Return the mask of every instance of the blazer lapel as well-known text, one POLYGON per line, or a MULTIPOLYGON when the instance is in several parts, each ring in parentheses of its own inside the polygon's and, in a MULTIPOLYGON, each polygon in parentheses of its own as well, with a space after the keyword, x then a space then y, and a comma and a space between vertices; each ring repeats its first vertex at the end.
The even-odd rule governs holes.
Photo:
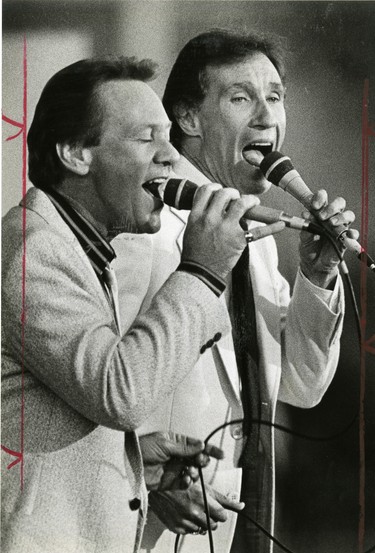
MULTIPOLYGON (((265 273, 265 267, 264 256, 267 255, 267 248, 260 244, 262 241, 250 244, 250 273, 252 281, 257 324, 257 336, 260 354, 260 370, 261 386, 263 389, 263 397, 272 398, 279 382, 281 370, 280 365, 281 352, 280 337, 280 324, 279 301, 277 293, 277 282, 273 280, 274 275, 272 271, 265 273)), ((252 226, 256 226, 255 222, 252 226)))
POLYGON ((33 211, 43 218, 48 224, 57 229, 59 233, 63 235, 66 242, 77 254, 85 267, 85 271, 87 275, 87 279, 90 279, 90 286, 98 289, 98 297, 102 298, 103 303, 107 308, 109 305, 106 295, 102 287, 88 258, 74 234, 58 213, 46 194, 42 191, 32 186, 29 190, 20 205, 24 204, 26 208, 33 211))
POLYGON ((170 208, 170 211, 182 222, 181 227, 179 232, 177 236, 177 243, 179 250, 180 254, 182 253, 183 243, 183 239, 184 233, 188 218, 190 212, 183 210, 180 211, 174 208, 170 208))

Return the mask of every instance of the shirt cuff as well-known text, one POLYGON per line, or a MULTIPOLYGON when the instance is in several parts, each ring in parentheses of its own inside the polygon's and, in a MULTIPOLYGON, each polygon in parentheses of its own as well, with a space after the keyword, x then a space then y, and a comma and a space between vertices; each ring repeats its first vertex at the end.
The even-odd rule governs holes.
POLYGON ((184 261, 179 264, 176 270, 186 272, 195 276, 203 282, 212 290, 214 294, 218 297, 222 294, 225 289, 226 285, 225 281, 209 270, 198 263, 191 261, 184 261))
POLYGON ((335 283, 333 290, 328 290, 315 285, 304 275, 299 267, 299 275, 312 292, 322 300, 332 312, 338 312, 339 306, 340 283, 340 279, 339 275, 337 275, 335 283))

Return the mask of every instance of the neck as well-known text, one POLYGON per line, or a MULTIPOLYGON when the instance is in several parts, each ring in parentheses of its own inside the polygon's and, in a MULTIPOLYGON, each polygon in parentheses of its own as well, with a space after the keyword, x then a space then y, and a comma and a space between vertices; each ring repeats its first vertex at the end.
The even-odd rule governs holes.
POLYGON ((100 217, 100 210, 95 197, 92 193, 90 185, 84 186, 82 182, 77 182, 75 178, 64 180, 59 187, 55 189, 57 193, 64 197, 71 205, 71 206, 91 223, 104 238, 109 239, 109 230, 106 224, 100 217))
POLYGON ((210 171, 203 157, 200 145, 201 141, 195 138, 187 138, 182 141, 181 145, 180 152, 185 158, 211 181, 215 182, 219 182, 210 171))

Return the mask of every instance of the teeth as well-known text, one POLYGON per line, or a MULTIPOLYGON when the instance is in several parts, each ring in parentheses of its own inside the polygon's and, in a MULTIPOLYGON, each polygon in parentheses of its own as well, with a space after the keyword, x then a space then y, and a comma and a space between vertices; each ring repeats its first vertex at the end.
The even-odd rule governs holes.
POLYGON ((263 158, 272 151, 272 142, 255 141, 248 144, 242 151, 242 155, 246 162, 258 168, 263 158))
POLYGON ((165 181, 167 177, 157 177, 159 178, 152 179, 148 181, 148 183, 153 184, 163 184, 165 181))
POLYGON ((245 154, 247 154, 251 152, 259 152, 264 156, 272 152, 272 142, 265 142, 255 141, 251 143, 244 147, 243 152, 245 154))
POLYGON ((244 150, 255 149, 262 149, 260 148, 272 149, 272 143, 270 142, 254 142, 250 143, 244 147, 244 150))

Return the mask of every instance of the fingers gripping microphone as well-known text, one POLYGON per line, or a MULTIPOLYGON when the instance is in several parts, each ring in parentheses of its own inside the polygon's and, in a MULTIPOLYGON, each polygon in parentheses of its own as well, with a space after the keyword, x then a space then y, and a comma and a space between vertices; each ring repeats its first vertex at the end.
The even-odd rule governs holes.
MULTIPOLYGON (((310 190, 294 167, 289 157, 282 154, 280 152, 274 151, 264 157, 260 165, 260 169, 267 180, 273 184, 280 187, 302 203, 307 210, 314 214, 315 212, 311 205, 311 200, 314 193, 310 190)), ((319 225, 334 238, 341 240, 344 245, 350 250, 355 252, 360 259, 364 259, 368 267, 375 272, 375 261, 370 257, 356 240, 349 238, 346 234, 349 230, 347 226, 343 225, 335 227, 330 227, 328 223, 320 220, 319 225)))
MULTIPOLYGON (((148 191, 168 205, 177 209, 191 210, 195 193, 199 186, 187 179, 174 178, 170 178, 160 184, 156 181, 150 181, 143 185, 148 191)), ((281 221, 288 227, 299 230, 305 230, 317 234, 321 234, 322 232, 320 227, 301 218, 288 215, 282 211, 262 206, 255 206, 246 212, 245 217, 252 220, 269 224, 281 221)))

